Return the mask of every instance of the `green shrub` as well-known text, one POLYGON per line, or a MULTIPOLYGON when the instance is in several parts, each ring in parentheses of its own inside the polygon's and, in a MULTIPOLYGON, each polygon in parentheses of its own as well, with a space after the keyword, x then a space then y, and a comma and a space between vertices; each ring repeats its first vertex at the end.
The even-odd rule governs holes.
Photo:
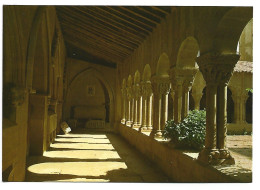
POLYGON ((194 111, 190 111, 188 115, 181 123, 175 124, 173 120, 167 121, 165 128, 163 132, 163 137, 167 139, 171 139, 171 142, 173 142, 177 148, 186 148, 195 149, 199 150, 203 148, 205 140, 206 118, 206 111, 204 110, 192 110, 194 111))

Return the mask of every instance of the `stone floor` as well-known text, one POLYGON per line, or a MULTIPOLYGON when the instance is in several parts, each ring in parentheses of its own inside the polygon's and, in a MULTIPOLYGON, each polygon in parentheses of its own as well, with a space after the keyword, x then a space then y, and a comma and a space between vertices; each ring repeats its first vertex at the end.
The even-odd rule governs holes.
POLYGON ((55 141, 47 152, 45 152, 43 156, 33 156, 28 159, 26 179, 27 182, 38 181, 67 181, 90 182, 170 182, 167 176, 166 176, 148 160, 127 143, 120 137, 111 133, 84 133, 81 131, 80 131, 65 135, 58 135, 55 141))

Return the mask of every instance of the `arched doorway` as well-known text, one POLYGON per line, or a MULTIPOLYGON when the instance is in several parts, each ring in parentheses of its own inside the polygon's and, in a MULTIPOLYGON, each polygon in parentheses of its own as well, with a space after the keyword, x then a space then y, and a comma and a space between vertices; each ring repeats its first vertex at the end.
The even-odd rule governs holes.
POLYGON ((113 102, 113 94, 109 84, 107 82, 103 77, 103 75, 96 70, 91 68, 88 68, 75 76, 69 85, 64 104, 63 113, 63 120, 70 123, 74 123, 74 127, 84 128, 89 129, 111 129, 113 126, 113 111, 114 107, 113 102))

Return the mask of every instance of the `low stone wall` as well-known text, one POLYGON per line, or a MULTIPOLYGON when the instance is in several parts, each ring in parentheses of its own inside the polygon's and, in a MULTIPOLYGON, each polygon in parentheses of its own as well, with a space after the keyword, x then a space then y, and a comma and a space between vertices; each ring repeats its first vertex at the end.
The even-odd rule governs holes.
POLYGON ((233 135, 243 135, 244 133, 251 134, 252 132, 252 124, 244 123, 239 124, 235 123, 228 123, 227 126, 227 133, 233 135))
POLYGON ((153 139, 145 134, 141 133, 134 129, 127 127, 121 123, 118 129, 122 137, 126 139, 129 143, 135 147, 142 153, 155 163, 175 182, 246 182, 242 180, 234 178, 221 172, 217 169, 211 166, 205 165, 199 162, 195 158, 188 155, 179 150, 177 150, 169 146, 168 143, 158 141, 153 139))

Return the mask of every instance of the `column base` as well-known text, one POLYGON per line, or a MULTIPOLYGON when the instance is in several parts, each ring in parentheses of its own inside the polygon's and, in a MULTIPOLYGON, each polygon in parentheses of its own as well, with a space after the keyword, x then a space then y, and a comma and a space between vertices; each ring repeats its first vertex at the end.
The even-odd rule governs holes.
POLYGON ((126 121, 126 126, 131 127, 131 126, 133 122, 131 121, 126 121))
POLYGON ((199 153, 198 160, 200 161, 207 164, 214 165, 231 165, 235 164, 235 160, 234 159, 231 155, 229 151, 230 150, 224 149, 204 149, 199 153))
POLYGON ((160 130, 153 131, 155 130, 153 130, 150 135, 150 137, 155 138, 163 138, 162 135, 162 131, 160 130))
POLYGON ((121 122, 122 124, 126 124, 126 120, 124 119, 122 119, 121 122))
POLYGON ((142 125, 138 123, 134 123, 132 126, 132 128, 140 128, 141 126, 142 125))

